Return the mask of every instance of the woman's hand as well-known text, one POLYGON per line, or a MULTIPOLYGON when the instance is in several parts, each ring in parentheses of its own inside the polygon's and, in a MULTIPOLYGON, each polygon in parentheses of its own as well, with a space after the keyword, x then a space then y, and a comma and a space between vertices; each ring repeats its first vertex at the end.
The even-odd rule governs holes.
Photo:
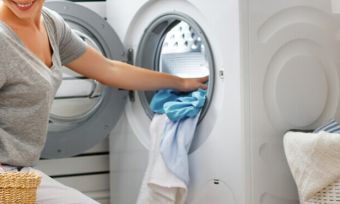
POLYGON ((178 91, 187 92, 193 91, 199 89, 204 89, 204 90, 208 88, 209 87, 205 84, 204 84, 207 80, 208 82, 208 76, 204 76, 206 77, 194 78, 182 78, 182 85, 180 89, 178 89, 178 91))

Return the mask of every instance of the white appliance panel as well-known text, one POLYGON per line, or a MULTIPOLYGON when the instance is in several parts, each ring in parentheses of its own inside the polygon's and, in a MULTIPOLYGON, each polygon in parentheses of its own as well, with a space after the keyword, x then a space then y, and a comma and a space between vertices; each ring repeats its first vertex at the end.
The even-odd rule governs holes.
MULTIPOLYGON (((215 63, 215 69, 213 97, 207 113, 197 130, 197 134, 194 143, 195 149, 190 155, 190 170, 191 180, 188 204, 202 204, 207 202, 200 195, 211 196, 211 203, 226 202, 232 204, 298 204, 298 199, 296 187, 288 168, 284 154, 282 141, 284 133, 290 129, 313 129, 333 117, 340 119, 338 102, 339 98, 339 23, 338 8, 335 0, 276 0, 224 0, 198 1, 182 0, 162 1, 132 0, 126 1, 108 0, 107 5, 107 15, 109 23, 114 27, 126 46, 138 53, 138 47, 146 29, 155 19, 167 13, 184 13, 196 21, 200 26, 209 40, 215 63)), ((134 204, 137 195, 146 165, 150 119, 143 108, 136 93, 135 101, 129 100, 125 108, 125 113, 120 122, 111 133, 111 152, 118 152, 121 156, 119 160, 114 156, 109 165, 117 171, 111 174, 111 188, 132 196, 124 198, 117 195, 111 190, 112 203, 134 204), (129 185, 120 185, 117 179, 129 181, 129 185), (129 163, 129 171, 118 166, 129 163)))

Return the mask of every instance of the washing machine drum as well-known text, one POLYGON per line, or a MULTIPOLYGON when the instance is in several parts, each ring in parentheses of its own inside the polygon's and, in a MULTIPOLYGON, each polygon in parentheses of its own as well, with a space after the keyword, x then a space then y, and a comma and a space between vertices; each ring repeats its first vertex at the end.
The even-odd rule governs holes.
MULTIPOLYGON (((63 67, 63 81, 55 97, 50 115, 48 135, 45 147, 42 153, 42 158, 57 158, 73 156, 82 153, 95 145, 106 137, 110 132, 122 113, 124 105, 126 101, 127 92, 120 90, 107 87, 94 80, 85 77, 74 72, 66 67, 63 67)), ((76 33, 90 46, 96 49, 104 55, 109 58, 122 61, 126 61, 124 53, 124 48, 120 40, 117 35, 111 27, 102 17, 87 8, 75 3, 64 1, 50 1, 45 3, 45 6, 59 13, 76 33)))

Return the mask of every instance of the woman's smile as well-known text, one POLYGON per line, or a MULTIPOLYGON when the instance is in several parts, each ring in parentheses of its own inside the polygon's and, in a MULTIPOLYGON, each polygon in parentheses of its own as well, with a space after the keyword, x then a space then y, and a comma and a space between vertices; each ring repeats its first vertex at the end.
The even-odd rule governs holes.
POLYGON ((26 10, 30 9, 33 5, 35 1, 27 2, 18 2, 12 1, 17 7, 18 9, 22 10, 26 10))

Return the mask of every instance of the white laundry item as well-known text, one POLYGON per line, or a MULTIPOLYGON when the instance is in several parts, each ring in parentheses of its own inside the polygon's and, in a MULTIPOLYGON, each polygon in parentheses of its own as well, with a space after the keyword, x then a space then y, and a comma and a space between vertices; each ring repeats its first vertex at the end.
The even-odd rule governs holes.
POLYGON ((285 152, 289 166, 297 186, 299 193, 299 197, 302 202, 307 201, 313 197, 317 193, 340 178, 340 134, 323 132, 315 133, 287 132, 284 137, 284 146, 285 152))
POLYGON ((188 186, 190 178, 189 173, 189 160, 188 153, 194 137, 197 124, 200 116, 200 111, 193 117, 188 117, 175 122, 168 119, 165 124, 162 140, 160 144, 160 152, 164 162, 167 168, 188 186))
POLYGON ((140 191, 137 201, 137 204, 184 204, 186 200, 187 194, 187 188, 186 184, 177 177, 170 172, 166 166, 160 153, 159 149, 164 129, 165 124, 168 119, 166 115, 164 114, 159 115, 155 114, 150 126, 150 138, 151 144, 149 152, 149 160, 140 191))

